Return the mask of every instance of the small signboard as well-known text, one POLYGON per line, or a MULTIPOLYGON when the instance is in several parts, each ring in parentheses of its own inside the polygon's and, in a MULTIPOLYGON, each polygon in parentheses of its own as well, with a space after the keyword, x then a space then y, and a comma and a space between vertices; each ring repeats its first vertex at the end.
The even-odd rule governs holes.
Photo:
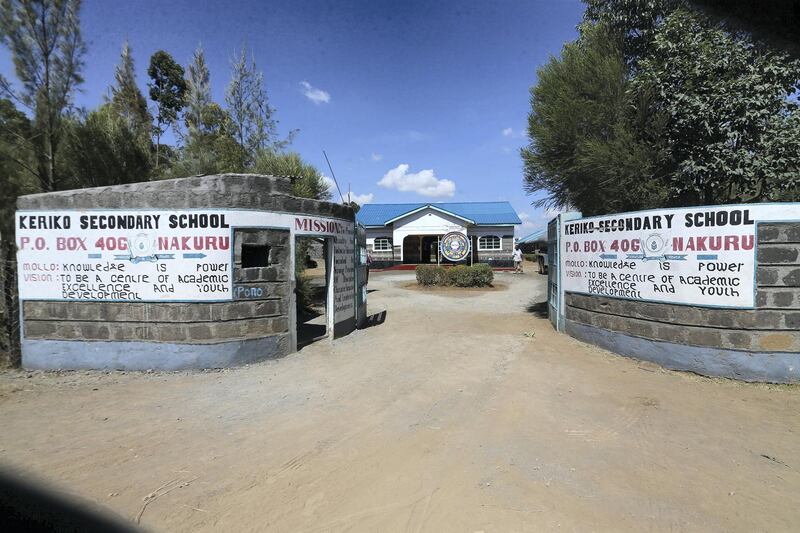
POLYGON ((447 233, 443 236, 440 242, 440 250, 443 257, 449 261, 458 262, 465 260, 469 256, 471 249, 470 239, 463 233, 456 231, 447 233))

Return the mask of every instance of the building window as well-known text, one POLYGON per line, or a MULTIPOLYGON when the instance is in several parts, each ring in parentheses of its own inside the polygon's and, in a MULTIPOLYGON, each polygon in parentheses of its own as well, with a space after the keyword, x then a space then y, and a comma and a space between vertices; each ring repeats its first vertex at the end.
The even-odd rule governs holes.
POLYGON ((392 251, 392 244, 390 238, 375 238, 373 247, 374 251, 392 251))
POLYGON ((485 236, 481 236, 478 241, 478 247, 479 251, 485 251, 502 250, 502 241, 500 237, 493 235, 489 235, 485 236))

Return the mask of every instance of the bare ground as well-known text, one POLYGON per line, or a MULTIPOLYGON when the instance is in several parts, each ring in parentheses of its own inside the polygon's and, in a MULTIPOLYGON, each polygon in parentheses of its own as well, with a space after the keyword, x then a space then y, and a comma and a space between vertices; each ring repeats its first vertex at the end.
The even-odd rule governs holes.
POLYGON ((37 373, 10 371, 0 374, 0 463, 105 506, 133 520, 141 510, 144 497, 165 485, 176 488, 149 502, 140 521, 150 529, 168 531, 496 531, 587 530, 790 531, 800 525, 800 387, 748 384, 672 372, 596 349, 554 332, 533 303, 543 300, 544 278, 535 274, 496 276, 507 290, 460 294, 408 290, 411 273, 371 274, 370 312, 388 310, 385 322, 331 343, 317 343, 283 359, 225 371, 144 374, 91 372, 37 373))

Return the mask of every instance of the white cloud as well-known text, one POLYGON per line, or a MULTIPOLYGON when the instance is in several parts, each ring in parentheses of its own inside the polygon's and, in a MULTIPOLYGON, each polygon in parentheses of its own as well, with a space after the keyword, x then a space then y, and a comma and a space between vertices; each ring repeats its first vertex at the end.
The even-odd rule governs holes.
POLYGON ((432 169, 422 170, 416 173, 409 173, 409 164, 401 164, 396 167, 388 171, 378 183, 379 186, 404 192, 415 192, 421 196, 434 197, 451 197, 455 194, 456 187, 453 181, 446 179, 438 179, 432 169))
POLYGON ((502 130, 502 135, 506 137, 511 137, 514 133, 513 129, 510 127, 509 127, 502 130))
MULTIPOLYGON (((331 195, 331 200, 337 203, 341 203, 341 198, 335 184, 334 180, 326 175, 322 173, 322 179, 328 191, 331 195)), ((364 194, 356 194, 352 192, 350 194, 350 199, 360 205, 362 205, 373 202, 374 198, 374 194, 370 193, 364 194)), ((345 198, 347 198, 347 192, 343 191, 345 198)))
POLYGON ((337 189, 336 184, 334 180, 323 173, 322 176, 322 180, 326 187, 326 188, 333 198, 335 198, 339 196, 337 189))
POLYGON ((358 204, 358 205, 362 205, 370 203, 374 200, 374 196, 372 193, 357 195, 359 194, 350 193, 350 200, 358 204))
POLYGON ((373 161, 377 162, 382 160, 383 159, 383 155, 378 153, 372 153, 371 156, 372 161, 373 161))
POLYGON ((331 98, 329 93, 321 89, 313 87, 308 81, 303 81, 299 83, 301 84, 303 94, 312 102, 317 105, 324 103, 329 103, 331 98))
POLYGON ((526 233, 530 233, 533 229, 540 225, 536 221, 531 220, 531 216, 527 213, 517 213, 522 223, 518 228, 526 233))

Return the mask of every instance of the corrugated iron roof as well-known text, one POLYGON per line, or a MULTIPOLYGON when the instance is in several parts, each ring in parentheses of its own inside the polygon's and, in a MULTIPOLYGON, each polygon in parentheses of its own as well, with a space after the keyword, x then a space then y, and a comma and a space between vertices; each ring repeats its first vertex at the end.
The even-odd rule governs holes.
POLYGON ((526 243, 546 240, 546 236, 547 230, 545 229, 540 230, 525 236, 517 240, 517 244, 522 244, 526 243))
POLYGON ((383 226, 388 221, 422 208, 429 206, 445 211, 466 219, 474 221, 478 225, 513 224, 521 224, 519 217, 509 202, 456 202, 426 203, 381 204, 366 204, 362 206, 357 214, 357 221, 366 226, 383 226))

